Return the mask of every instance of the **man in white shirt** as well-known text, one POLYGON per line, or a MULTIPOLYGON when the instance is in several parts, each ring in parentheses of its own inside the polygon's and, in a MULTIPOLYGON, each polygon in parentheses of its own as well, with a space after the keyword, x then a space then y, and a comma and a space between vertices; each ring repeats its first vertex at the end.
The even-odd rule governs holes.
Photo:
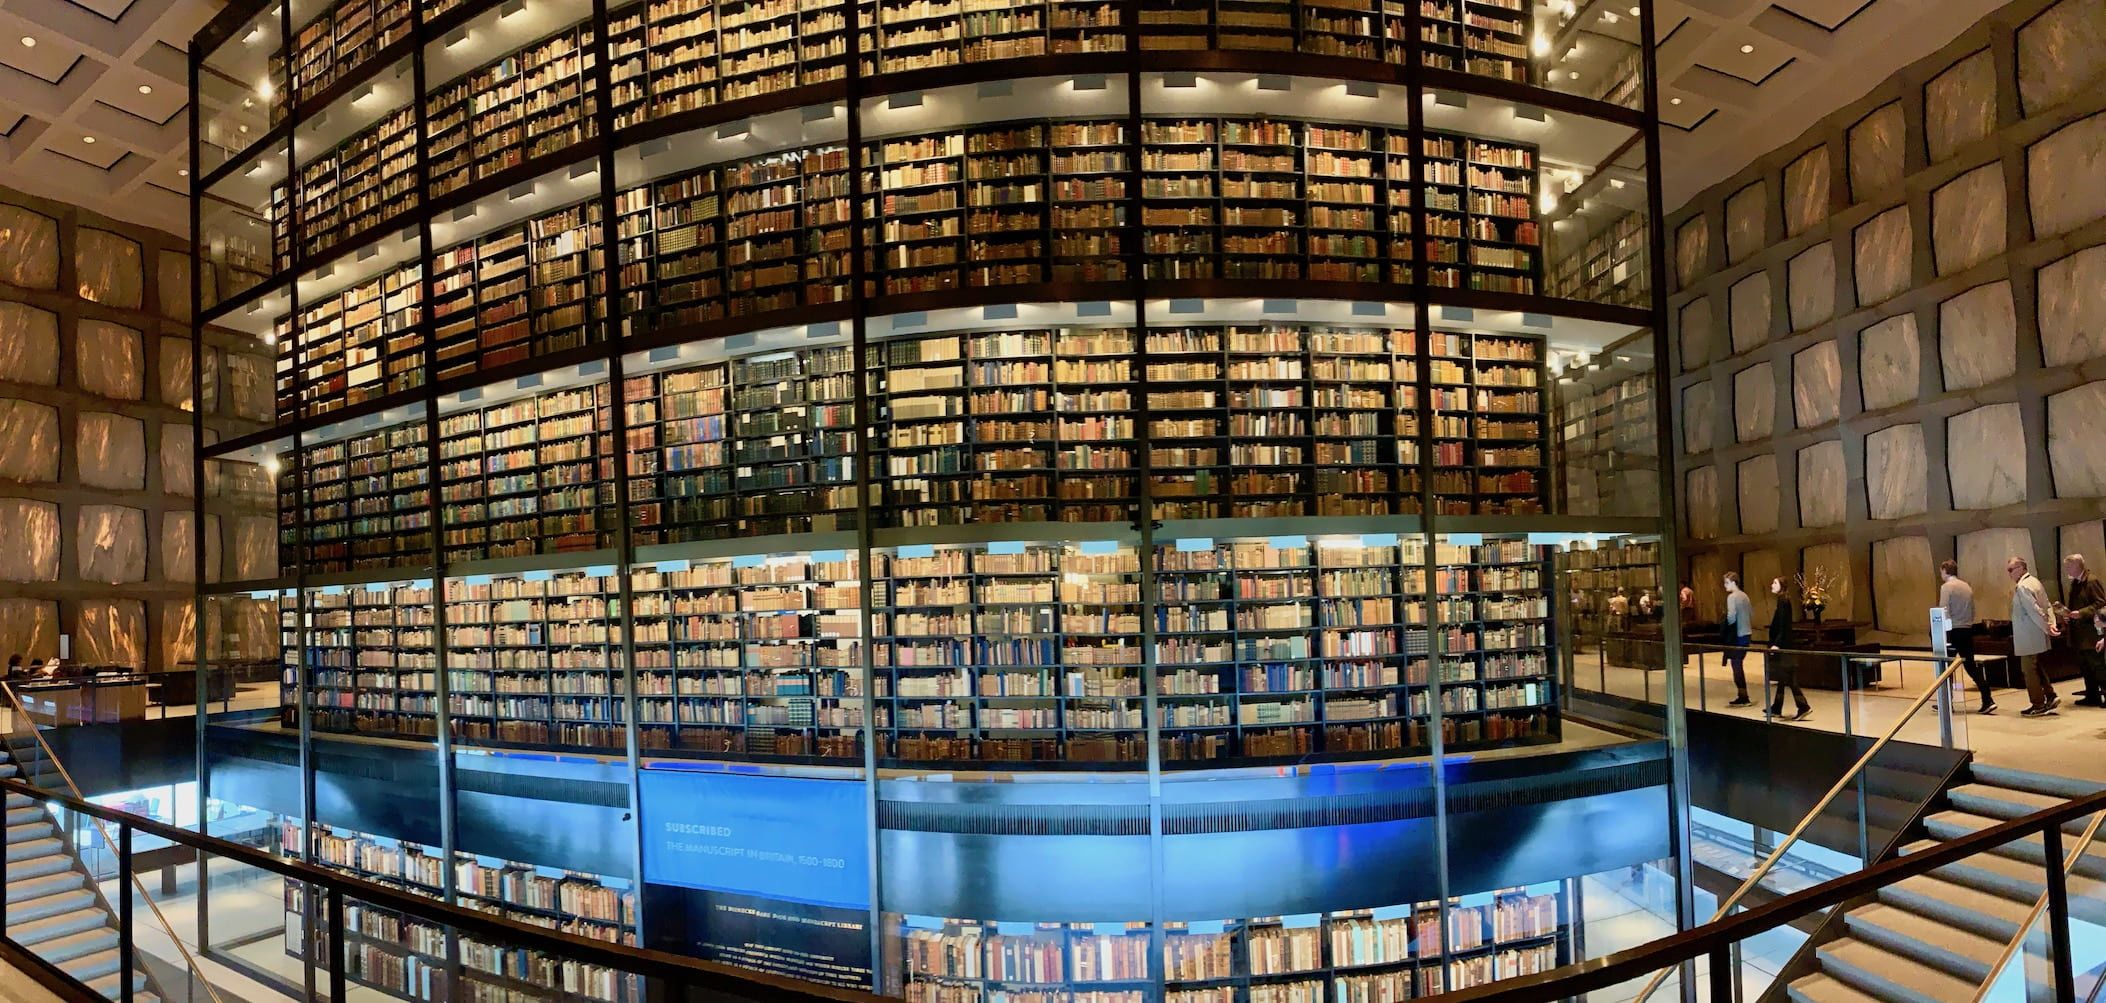
POLYGON ((1730 707, 1744 707, 1753 705, 1748 693, 1744 667, 1746 651, 1752 640, 1752 602, 1741 588, 1738 573, 1728 572, 1723 575, 1723 586, 1726 592, 1726 619, 1724 625, 1725 643, 1729 649, 1724 657, 1731 669, 1737 692, 1736 698, 1727 705, 1730 707))
POLYGON ((1947 639, 1949 649, 1962 659, 1964 670, 1975 685, 1981 702, 1978 714, 1993 714, 1997 708, 1990 687, 1975 659, 1975 644, 1978 630, 1971 585, 1959 576, 1956 561, 1946 560, 1940 564, 1940 606, 1946 611, 1948 620, 1947 639))
POLYGON ((2032 704, 2021 715, 2032 717, 2055 714, 2060 702, 2037 657, 2048 650, 2051 639, 2060 635, 2044 586, 2030 571, 2026 559, 2014 556, 2007 561, 2007 573, 2014 583, 2011 618, 2014 654, 2018 656, 2022 675, 2032 704))

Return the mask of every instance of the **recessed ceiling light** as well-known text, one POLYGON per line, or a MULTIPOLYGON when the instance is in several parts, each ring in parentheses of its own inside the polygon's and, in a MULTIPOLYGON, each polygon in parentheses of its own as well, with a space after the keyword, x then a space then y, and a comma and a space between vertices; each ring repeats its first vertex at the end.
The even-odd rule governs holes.
POLYGON ((21 44, 26 47, 35 47, 38 41, 32 36, 23 36, 20 40, 21 44))
POLYGON ((179 169, 178 173, 180 177, 188 177, 190 172, 186 169, 179 169))
POLYGON ((239 133, 246 134, 250 131, 247 125, 243 124, 238 126, 239 133))
POLYGON ((92 145, 97 141, 95 136, 83 136, 83 142, 92 145))
POLYGON ((149 85, 141 84, 138 88, 138 92, 143 95, 151 95, 154 89, 149 85))
POLYGON ((1641 16, 1641 8, 1637 6, 1633 6, 1629 10, 1630 16, 1637 17, 1641 16))
POLYGON ((1683 103, 1683 99, 1679 97, 1670 98, 1670 103, 1673 105, 1679 105, 1683 103))
POLYGON ((1752 44, 1744 44, 1740 46, 1740 52, 1744 54, 1750 54, 1754 52, 1755 48, 1752 44))

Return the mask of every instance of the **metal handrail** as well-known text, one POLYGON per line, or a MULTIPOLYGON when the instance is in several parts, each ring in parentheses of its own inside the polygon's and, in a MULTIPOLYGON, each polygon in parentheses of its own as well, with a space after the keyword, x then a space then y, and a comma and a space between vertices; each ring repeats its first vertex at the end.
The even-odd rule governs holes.
MULTIPOLYGON (((2066 895, 2066 876, 2073 872, 2076 863, 2083 858, 2106 817, 2106 813, 2094 814, 2074 847, 2059 863, 2062 881, 2056 880, 2057 875, 2050 875, 2047 886, 2019 925, 2016 934, 2000 953, 1972 998, 1972 1003, 1979 1003, 1987 997, 2004 969, 2021 948, 2041 914, 2050 907, 2050 900, 2058 895, 2066 895)), ((2043 830, 2043 868, 2053 870, 2059 865, 2053 852, 2059 844, 2059 838, 2049 838, 2047 832, 2043 830)), ((2068 961, 2066 940, 2057 952, 2056 964, 2061 965, 2068 961)))
MULTIPOLYGON (((86 805, 86 798, 60 759, 55 753, 14 691, 12 683, 0 681, 0 692, 5 694, 9 711, 31 735, 76 801, 86 805)), ((221 1003, 220 997, 202 971, 196 960, 150 895, 136 873, 128 873, 132 889, 147 906, 182 958, 185 966, 213 1003, 221 1003)), ((102 819, 92 813, 86 813, 93 820, 104 846, 114 848, 119 846, 102 819)), ((130 970, 120 973, 121 984, 127 984, 135 975, 130 970)))
MULTIPOLYGON (((1870 763, 1929 700, 1941 691, 1963 664, 1963 660, 1955 657, 1883 735, 1869 747, 1804 816, 1788 835, 1775 846, 1756 869, 1719 906, 1710 921, 1714 923, 1728 916, 1733 908, 1768 875, 1775 865, 1815 821, 1870 763)), ((1668 975, 1664 968, 1655 973, 1632 1003, 1645 1003, 1668 975)))
POLYGON ((400 912, 511 946, 548 952, 565 958, 684 986, 716 988, 758 1003, 899 1003, 895 999, 655 950, 580 937, 451 904, 338 871, 277 856, 258 849, 59 794, 17 781, 0 777, 0 795, 16 793, 106 821, 189 848, 314 887, 339 900, 344 898, 400 912))

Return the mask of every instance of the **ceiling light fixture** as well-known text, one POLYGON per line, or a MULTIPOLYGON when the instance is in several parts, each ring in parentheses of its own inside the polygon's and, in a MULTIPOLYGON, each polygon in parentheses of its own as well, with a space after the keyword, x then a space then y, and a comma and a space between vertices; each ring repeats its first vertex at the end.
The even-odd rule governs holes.
POLYGON ((92 136, 83 136, 83 143, 91 145, 97 142, 96 137, 92 136))
POLYGON ((179 177, 183 177, 187 178, 190 172, 186 169, 179 169, 178 173, 179 177))
POLYGON ((1670 104, 1678 106, 1683 103, 1683 99, 1679 97, 1674 97, 1670 99, 1670 104))
POLYGON ((1755 51, 1755 47, 1751 44, 1744 44, 1740 46, 1740 52, 1744 54, 1751 54, 1755 51))
POLYGON ((22 36, 20 41, 23 46, 32 48, 37 45, 37 40, 32 36, 22 36))
POLYGON ((1641 17, 1641 8, 1637 6, 1629 7, 1629 12, 1632 17, 1641 17))
POLYGON ((265 79, 258 84, 257 93, 263 98, 268 99, 272 97, 274 93, 274 87, 272 83, 269 79, 265 79))
POLYGON ((153 93, 153 88, 149 85, 141 84, 138 88, 138 92, 143 95, 149 95, 153 93))

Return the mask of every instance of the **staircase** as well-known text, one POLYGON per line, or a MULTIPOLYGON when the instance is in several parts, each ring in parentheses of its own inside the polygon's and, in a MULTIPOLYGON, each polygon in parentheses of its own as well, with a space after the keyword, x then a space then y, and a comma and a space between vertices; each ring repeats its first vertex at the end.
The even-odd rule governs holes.
MULTIPOLYGON (((49 962, 109 999, 119 999, 121 989, 117 918, 44 803, 10 792, 5 796, 6 918, 8 937, 34 955, 49 962)), ((20 762, 45 763, 41 758, 18 753, 10 741, 4 759, 0 759, 0 776, 34 783, 34 773, 22 770, 20 762)), ((158 1000, 143 970, 132 973, 135 999, 148 1003, 158 1000)))
MULTIPOLYGON (((1872 900, 1848 910, 1842 918, 1843 935, 1814 948, 1814 971, 1792 981, 1785 990, 1797 1003, 1941 1003, 1972 998, 2007 944, 2017 936, 2033 905, 2046 890, 2042 842, 2037 835, 1882 889, 1872 900)), ((1932 838, 1907 844, 1901 853, 1921 852, 1936 845, 2104 789, 2104 785, 1977 764, 1970 766, 1971 782, 1947 791, 1951 809, 1928 816, 1923 824, 1932 838)), ((2106 924, 2106 844, 2093 843, 2069 877, 2069 904, 2075 918, 2106 924)), ((2084 827, 2082 819, 2065 827, 2064 854, 2084 827)))

